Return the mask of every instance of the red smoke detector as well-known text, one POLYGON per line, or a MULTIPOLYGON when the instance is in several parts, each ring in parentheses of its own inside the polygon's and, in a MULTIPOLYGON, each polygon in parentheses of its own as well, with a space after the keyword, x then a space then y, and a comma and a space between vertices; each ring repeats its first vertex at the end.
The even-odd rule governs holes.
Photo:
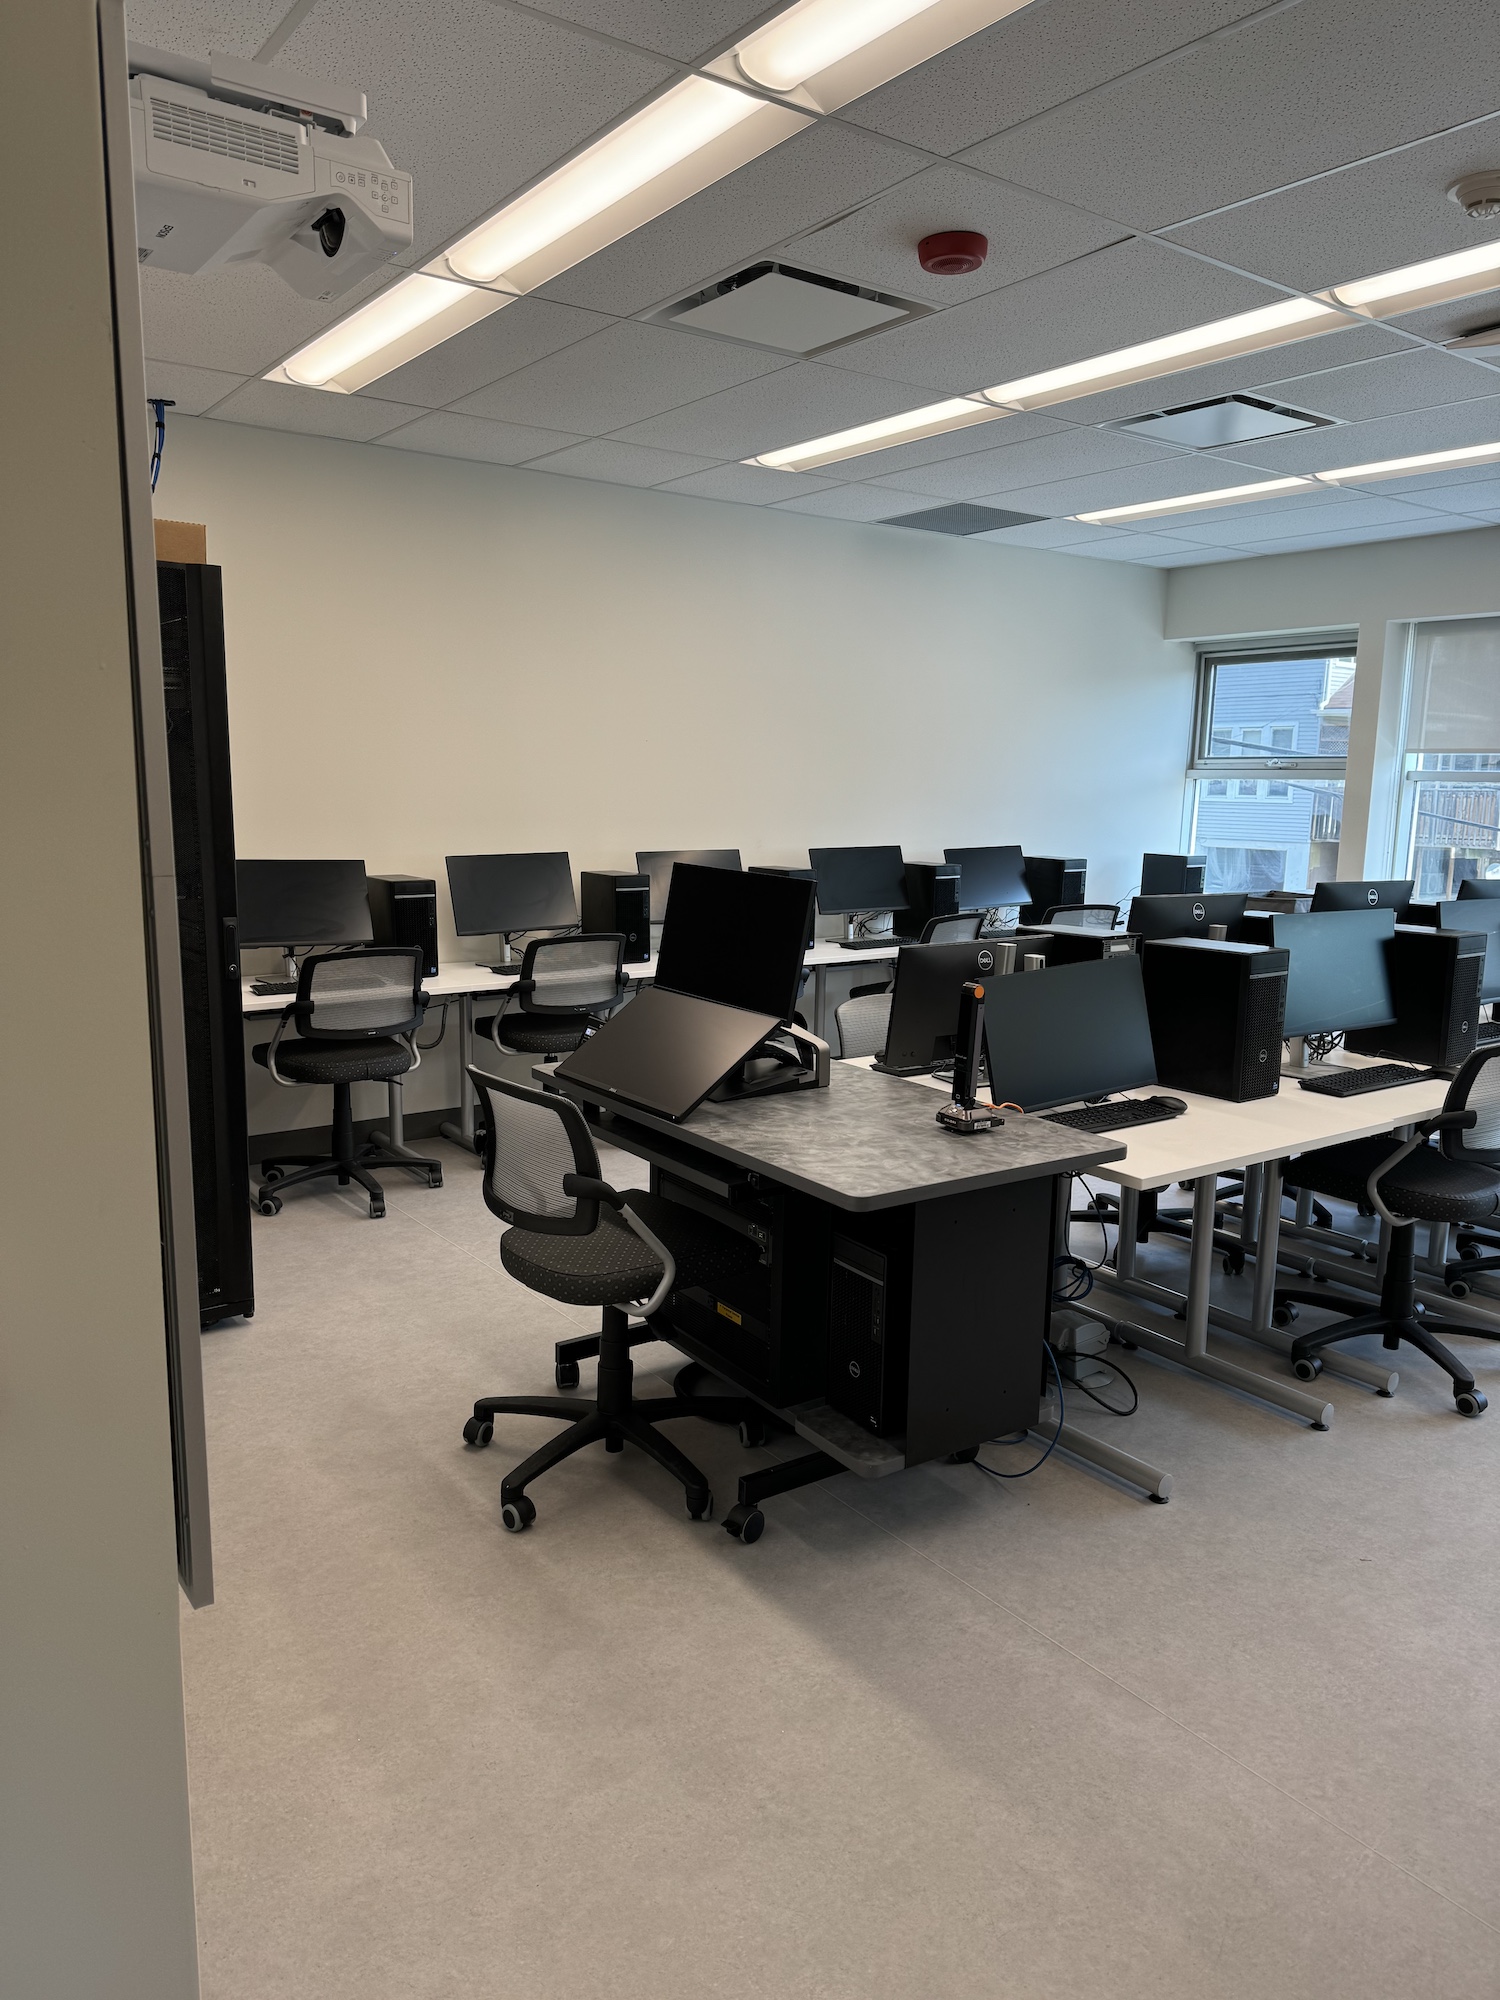
POLYGON ((919 260, 923 269, 933 275, 952 276, 967 274, 979 269, 985 261, 988 249, 987 237, 977 232, 962 229, 929 235, 920 241, 917 247, 919 260))

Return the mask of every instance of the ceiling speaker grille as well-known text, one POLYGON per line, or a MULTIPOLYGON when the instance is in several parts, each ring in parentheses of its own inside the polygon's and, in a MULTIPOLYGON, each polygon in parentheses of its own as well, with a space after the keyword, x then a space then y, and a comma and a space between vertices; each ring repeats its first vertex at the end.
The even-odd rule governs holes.
POLYGON ((164 143, 297 176, 300 171, 300 150, 295 133, 283 133, 199 107, 151 94, 153 138, 164 143))

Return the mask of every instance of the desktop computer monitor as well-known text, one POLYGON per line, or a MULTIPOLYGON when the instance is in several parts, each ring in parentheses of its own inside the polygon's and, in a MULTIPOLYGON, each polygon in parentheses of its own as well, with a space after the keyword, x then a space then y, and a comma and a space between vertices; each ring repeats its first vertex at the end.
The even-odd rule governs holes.
POLYGON ((267 946, 282 949, 373 941, 364 860, 275 860, 241 859, 236 864, 239 947, 267 946))
POLYGON ((673 867, 678 861, 721 870, 740 870, 742 866, 740 852, 736 849, 718 850, 665 850, 636 852, 637 871, 648 876, 650 885, 650 922, 657 923, 664 922, 673 867))
POLYGON ((794 1012, 800 984, 814 886, 808 880, 749 873, 680 861, 674 865, 657 959, 655 984, 673 991, 785 1020, 794 1012))
POLYGON ((985 982, 985 1035, 991 1092, 995 1103, 1012 1102, 1030 1113, 1158 1081, 1140 959, 1130 954, 1002 977, 985 982))
POLYGON ((898 845, 810 848, 809 859, 816 879, 818 908, 825 915, 851 915, 891 911, 907 906, 903 855, 898 845))
POLYGON ((955 848, 944 848, 944 860, 960 867, 959 898, 964 910, 987 910, 1021 906, 1031 900, 1024 873, 1021 847, 1016 845, 955 848))
POLYGON ((1486 938, 1485 957, 1479 997, 1484 1003, 1500 1001, 1500 942, 1500 899, 1482 895, 1441 902, 1437 907, 1438 929, 1484 934, 1486 938))
POLYGON ((885 1046, 880 1062, 881 1068, 910 1074, 928 1070, 954 1057, 962 986, 969 981, 987 982, 996 971, 994 947, 976 942, 906 945, 899 950, 885 1046))
POLYGON ((1479 879, 1467 877, 1460 881, 1457 891, 1457 900, 1464 901, 1500 899, 1500 878, 1479 879))
POLYGON ((1272 944, 1290 953, 1283 1035, 1290 1039, 1313 1034, 1382 1027, 1396 1020, 1389 970, 1389 948, 1395 932, 1395 913, 1389 909, 1272 915, 1272 944))
POLYGON ((1140 889, 1142 896, 1182 894, 1200 895, 1204 892, 1207 862, 1206 855, 1148 853, 1143 856, 1140 889))
POLYGON ((1311 913, 1356 911, 1368 908, 1391 909, 1403 921, 1412 899, 1413 879, 1399 880, 1323 881, 1314 886, 1310 908, 1311 913))
POLYGON ((1208 937, 1212 926, 1236 924, 1245 912, 1247 896, 1238 892, 1198 895, 1184 894, 1138 895, 1132 901, 1125 930, 1145 940, 1191 937, 1208 937))
POLYGON ((449 855, 446 860, 455 929, 458 936, 509 936, 524 932, 566 929, 577 924, 579 919, 568 853, 555 852, 479 855, 449 855))

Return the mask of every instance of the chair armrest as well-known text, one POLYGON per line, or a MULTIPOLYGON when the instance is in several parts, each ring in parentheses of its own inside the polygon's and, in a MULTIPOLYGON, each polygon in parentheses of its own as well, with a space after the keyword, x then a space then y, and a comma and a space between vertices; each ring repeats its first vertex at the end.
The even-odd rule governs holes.
POLYGON ((294 1000, 282 1013, 267 1052, 266 1067, 274 1082, 282 1087, 297 1088, 296 1082, 281 1075, 276 1063, 277 1050, 297 1011, 297 1005, 294 1000))
POLYGON ((1419 1122, 1416 1129, 1424 1138, 1441 1131, 1464 1131, 1473 1129, 1478 1123, 1478 1112, 1472 1108, 1466 1108, 1458 1111, 1441 1113, 1419 1122))
POLYGON ((624 1210, 624 1198, 609 1185, 596 1177, 570 1173, 563 1176, 563 1190, 565 1194, 578 1199, 597 1201, 618 1210, 624 1210))

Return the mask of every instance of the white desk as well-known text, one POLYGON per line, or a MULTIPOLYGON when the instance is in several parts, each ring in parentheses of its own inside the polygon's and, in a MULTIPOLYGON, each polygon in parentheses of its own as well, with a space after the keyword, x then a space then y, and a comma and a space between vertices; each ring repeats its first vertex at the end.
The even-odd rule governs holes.
POLYGON ((836 940, 817 940, 806 953, 803 961, 813 974, 812 1032, 827 1041, 827 972, 831 966, 845 966, 855 970, 862 962, 872 962, 880 968, 878 977, 885 977, 891 970, 890 963, 900 950, 897 944, 856 951, 846 949, 836 940))

